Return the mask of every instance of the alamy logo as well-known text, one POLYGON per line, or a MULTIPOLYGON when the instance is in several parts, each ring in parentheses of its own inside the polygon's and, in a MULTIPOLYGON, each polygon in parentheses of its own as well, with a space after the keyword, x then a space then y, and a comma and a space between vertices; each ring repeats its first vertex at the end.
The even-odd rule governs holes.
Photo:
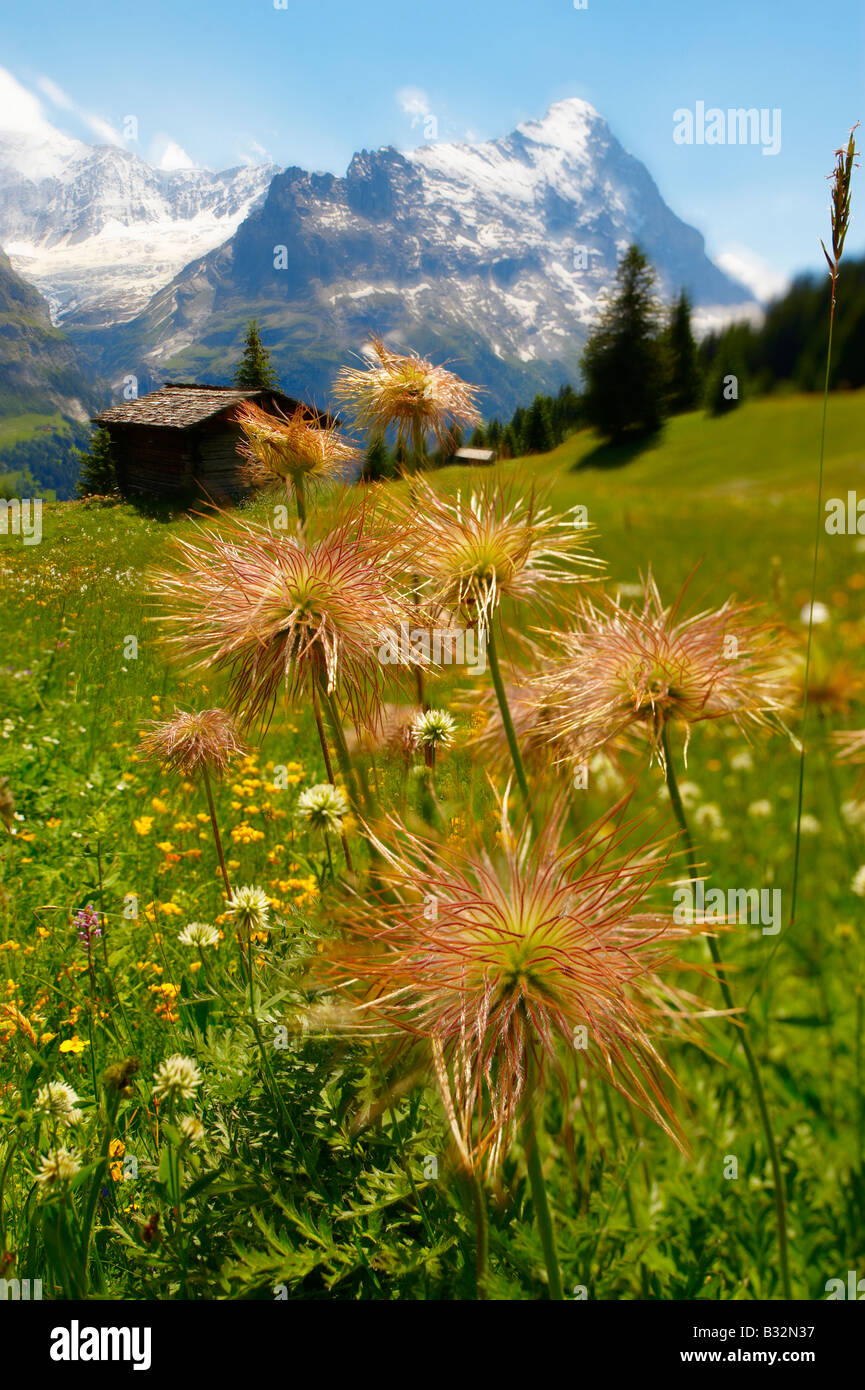
POLYGON ((674 891, 674 907, 673 920, 676 925, 697 924, 720 925, 726 923, 761 925, 763 935, 777 935, 781 925, 781 889, 729 889, 726 893, 720 889, 711 889, 707 892, 702 879, 694 883, 681 884, 674 891))
POLYGON ((425 664, 466 666, 469 675, 480 675, 486 671, 487 636, 485 631, 468 629, 410 629, 408 623, 401 623, 399 633, 385 631, 379 634, 381 643, 377 657, 383 665, 400 665, 425 664))
POLYGON ((835 1278, 827 1280, 824 1287, 827 1293, 827 1301, 840 1300, 855 1300, 860 1301, 865 1300, 865 1278, 857 1279, 857 1271, 848 1271, 846 1283, 842 1278, 835 1278))
POLYGON ((78 1320, 73 1319, 68 1327, 55 1327, 51 1333, 50 1358, 55 1361, 74 1361, 133 1362, 133 1370, 148 1370, 151 1365, 151 1328, 145 1328, 80 1326, 78 1320))
POLYGON ((9 534, 22 536, 24 545, 32 545, 40 543, 42 536, 42 499, 0 499, 0 534, 4 535, 9 534))
POLYGON ((829 499, 825 505, 826 513, 825 530, 829 534, 865 535, 865 498, 858 500, 856 491, 848 491, 846 502, 840 498, 829 499))
POLYGON ((42 1280, 31 1281, 28 1279, 22 1280, 0 1278, 0 1301, 27 1301, 32 1299, 37 1301, 42 1299, 42 1280))
POLYGON ((681 107, 673 113, 673 141, 680 145, 761 145, 763 156, 775 156, 781 152, 781 109, 731 108, 726 111, 717 107, 706 108, 705 102, 697 101, 694 111, 681 107))

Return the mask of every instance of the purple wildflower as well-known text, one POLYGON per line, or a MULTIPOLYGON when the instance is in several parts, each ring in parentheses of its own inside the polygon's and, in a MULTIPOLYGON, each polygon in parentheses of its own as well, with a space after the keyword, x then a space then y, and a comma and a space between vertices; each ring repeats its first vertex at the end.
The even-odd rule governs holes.
POLYGON ((98 939, 102 934, 98 915, 92 904, 88 904, 86 908, 79 911, 75 916, 74 923, 80 940, 85 947, 90 950, 93 939, 98 939))

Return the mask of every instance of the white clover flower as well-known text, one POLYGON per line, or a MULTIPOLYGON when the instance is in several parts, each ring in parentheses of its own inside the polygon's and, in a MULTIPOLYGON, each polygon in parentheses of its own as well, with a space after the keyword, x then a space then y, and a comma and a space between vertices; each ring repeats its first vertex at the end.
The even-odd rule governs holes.
POLYGON ((41 1159, 37 1180, 43 1187, 51 1187, 70 1180, 76 1176, 82 1167, 76 1151, 61 1147, 48 1151, 41 1159))
POLYGON ((457 726, 456 720, 446 711, 439 709, 430 709, 419 714, 412 721, 411 730, 415 743, 422 747, 436 750, 442 747, 446 747, 452 742, 457 726))
POLYGON ((700 831, 710 834, 713 840, 725 840, 729 838, 729 832, 725 829, 722 814, 717 804, 713 803, 705 803, 697 808, 694 818, 695 824, 700 831))
POLYGON ((79 1098, 73 1088, 63 1081, 51 1081, 40 1088, 35 1097, 35 1109, 44 1113, 68 1126, 75 1125, 82 1120, 82 1112, 75 1106, 79 1098))
POLYGON ((219 930, 210 924, 199 922, 192 922, 186 925, 178 935, 179 943, 186 946, 201 948, 218 944, 220 937, 219 930))
POLYGON ((191 1145, 199 1143, 205 1136, 205 1127, 197 1117, 192 1115, 184 1115, 179 1120, 178 1127, 185 1141, 191 1145))
MULTIPOLYGON (((815 836, 821 833, 822 826, 819 820, 811 814, 805 814, 801 816, 800 827, 801 835, 815 836)), ((795 823, 793 828, 795 829, 795 823)))
POLYGON ((270 902, 268 895, 260 888, 248 885, 235 889, 228 903, 227 910, 237 927, 251 932, 265 930, 268 925, 270 902))
POLYGON ((736 771, 748 772, 753 771, 754 767, 753 758, 749 749, 745 748, 733 755, 731 762, 731 768, 736 771))
POLYGON ((810 620, 814 625, 820 625, 828 623, 831 617, 830 612, 826 605, 818 601, 811 604, 806 604, 802 609, 799 616, 802 623, 808 625, 810 620))
POLYGON ((192 1058, 176 1054, 160 1062, 155 1073, 152 1093, 157 1100, 171 1101, 192 1099, 202 1079, 198 1066, 192 1058))
POLYGON ((857 871, 850 885, 853 893, 858 897, 865 898, 865 865, 863 865, 857 871))
POLYGON ((843 803, 841 809, 843 819, 849 826, 861 826, 865 821, 865 802, 854 800, 850 800, 843 803))
POLYGON ((695 824, 702 829, 717 829, 723 825, 723 818, 719 807, 714 803, 705 803, 698 808, 695 814, 695 824))
POLYGON ((747 814, 752 817, 757 818, 766 818, 772 815, 772 803, 768 800, 764 799, 752 802, 747 809, 747 814))
POLYGON ((338 834, 341 832, 349 807, 347 798, 343 790, 328 783, 322 783, 304 790, 299 796, 296 811, 298 819, 306 823, 310 829, 338 834))

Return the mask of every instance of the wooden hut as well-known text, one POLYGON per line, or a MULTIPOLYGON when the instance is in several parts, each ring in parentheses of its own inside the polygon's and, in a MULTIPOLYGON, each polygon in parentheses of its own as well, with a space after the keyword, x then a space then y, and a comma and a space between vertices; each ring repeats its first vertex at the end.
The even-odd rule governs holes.
POLYGON ((242 476, 243 460, 237 449, 242 433, 236 421, 237 406, 250 400, 269 412, 292 413, 300 403, 276 389, 249 389, 170 382, 141 398, 105 409, 93 418, 94 423, 105 428, 110 436, 119 485, 123 493, 180 499, 198 494, 221 500, 240 496, 250 488, 242 476))

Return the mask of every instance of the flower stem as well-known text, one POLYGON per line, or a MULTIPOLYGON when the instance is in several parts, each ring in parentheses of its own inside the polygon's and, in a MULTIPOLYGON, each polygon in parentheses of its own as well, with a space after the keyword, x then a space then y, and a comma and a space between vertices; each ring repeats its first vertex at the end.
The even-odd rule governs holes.
MULTIPOLYGON (((328 780, 332 786, 336 785, 331 757, 322 718, 318 688, 315 677, 311 683, 311 688, 313 707, 320 745, 322 750, 328 780)), ((347 866, 350 872, 354 872, 351 855, 346 834, 341 833, 341 842, 347 866)), ((330 849, 328 844, 328 854, 330 857, 330 849)), ((331 874, 333 871, 333 867, 331 862, 331 874)))
POLYGON ((206 765, 202 764, 203 779, 207 798, 211 822, 221 871, 227 895, 229 899, 233 896, 228 876, 218 824, 209 773, 206 765))
POLYGON ((292 481, 296 504, 299 524, 301 528, 305 527, 307 519, 307 511, 306 506, 304 480, 302 474, 292 474, 292 481))
POLYGON ((481 1180, 473 1170, 470 1175, 476 1232, 476 1290, 478 1300, 484 1300, 486 1296, 485 1284, 488 1264, 489 1242, 489 1228, 485 1194, 481 1180))
POLYGON ((492 679, 501 714, 504 729, 516 776, 529 816, 534 824, 534 811, 525 770, 510 711, 500 668, 496 643, 492 626, 490 626, 487 641, 487 651, 492 679))
POLYGON ((563 1292, 554 1233, 538 1146, 533 1099, 533 1089, 528 1078, 525 1114, 522 1126, 522 1136, 536 1220, 541 1240, 548 1279, 550 1301, 563 1301, 563 1292))
MULTIPOLYGON (((759 1065, 750 1041, 747 1021, 738 1033, 750 1073, 761 1122, 768 1149, 773 1178, 777 1225, 780 1268, 784 1298, 788 1300, 792 1298, 789 1268, 786 1202, 784 1178, 759 1065)), ((673 810, 680 828, 692 883, 699 878, 694 846, 678 784, 672 757, 669 734, 669 726, 666 721, 661 732, 667 785, 673 810)), ((736 1006, 722 963, 716 937, 709 935, 708 943, 722 995, 727 1009, 733 1011, 736 1006)))

